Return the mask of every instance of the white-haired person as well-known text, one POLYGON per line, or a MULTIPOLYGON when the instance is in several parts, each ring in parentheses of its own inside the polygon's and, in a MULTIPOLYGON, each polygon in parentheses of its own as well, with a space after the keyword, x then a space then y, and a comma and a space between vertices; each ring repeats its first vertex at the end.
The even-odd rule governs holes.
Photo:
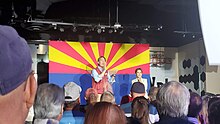
POLYGON ((188 120, 187 118, 189 102, 190 100, 190 94, 188 89, 182 84, 178 82, 174 81, 169 81, 171 82, 166 83, 160 88, 158 93, 157 96, 157 106, 160 118, 159 122, 155 123, 156 124, 191 124, 188 120))
POLYGON ((63 89, 58 86, 54 84, 45 83, 40 85, 37 91, 36 99, 35 100, 34 107, 35 117, 34 124, 59 124, 60 119, 62 118, 64 102, 64 94, 63 89))
POLYGON ((4 26, 0 25, 0 70, 1 68, 0 75, 0 124, 24 124, 26 118, 29 110, 31 107, 33 105, 37 88, 37 84, 34 75, 32 71, 32 60, 29 45, 28 47, 27 41, 20 37, 14 28, 8 26, 4 26))

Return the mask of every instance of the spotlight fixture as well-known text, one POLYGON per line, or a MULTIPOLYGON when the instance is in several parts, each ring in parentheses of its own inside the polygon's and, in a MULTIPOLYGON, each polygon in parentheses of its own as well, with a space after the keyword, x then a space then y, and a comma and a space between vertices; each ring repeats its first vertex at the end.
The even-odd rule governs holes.
POLYGON ((114 25, 115 28, 120 28, 121 26, 117 21, 114 25))
POLYGON ((193 35, 192 38, 195 38, 195 35, 193 35))
POLYGON ((62 28, 59 28, 60 32, 64 32, 65 31, 64 28, 60 27, 62 28))
POLYGON ((109 29, 109 31, 108 31, 110 34, 113 33, 113 29, 109 29))
POLYGON ((98 35, 99 34, 103 31, 99 28, 97 30, 98 35))
POLYGON ((89 33, 91 31, 89 29, 85 29, 85 33, 89 33))
POLYGON ((124 30, 122 30, 118 33, 123 34, 124 30))
POLYGON ((183 35, 184 39, 186 36, 184 33, 183 35))
POLYGON ((146 31, 149 31, 149 28, 147 27, 143 29, 146 31))
POLYGON ((54 26, 54 30, 58 29, 57 28, 57 24, 53 24, 52 22, 52 26, 54 26))
POLYGON ((72 31, 75 32, 77 32, 77 28, 75 27, 73 27, 72 31))

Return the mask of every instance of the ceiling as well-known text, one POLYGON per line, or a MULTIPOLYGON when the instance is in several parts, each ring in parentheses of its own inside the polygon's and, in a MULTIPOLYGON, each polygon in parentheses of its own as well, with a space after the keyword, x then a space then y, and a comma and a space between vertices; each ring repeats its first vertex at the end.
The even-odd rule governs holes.
POLYGON ((0 0, 0 24, 4 24, 11 25, 17 29, 19 33, 31 43, 46 43, 45 41, 49 39, 57 40, 86 41, 110 42, 125 43, 148 43, 152 46, 177 47, 196 41, 202 38, 198 11, 197 0, 117 0, 44 0, 0 0), (118 27, 114 25, 117 21, 121 26, 118 27))

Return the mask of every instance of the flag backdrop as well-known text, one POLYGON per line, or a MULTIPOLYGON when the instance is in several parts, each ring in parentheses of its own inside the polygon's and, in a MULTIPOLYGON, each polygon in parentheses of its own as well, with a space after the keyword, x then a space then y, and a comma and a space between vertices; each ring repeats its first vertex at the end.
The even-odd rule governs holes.
POLYGON ((111 72, 118 71, 116 75, 116 82, 112 85, 117 104, 119 104, 122 96, 126 95, 130 93, 131 84, 131 80, 135 78, 135 68, 142 68, 143 72, 143 78, 148 78, 148 92, 150 87, 150 74, 149 70, 150 57, 149 44, 130 44, 108 43, 86 42, 78 42, 56 41, 49 41, 49 82, 54 83, 62 87, 66 83, 72 81, 78 84, 82 87, 81 98, 81 103, 85 105, 84 95, 87 88, 91 87, 92 83, 92 78, 90 73, 92 69, 97 67, 97 60, 99 56, 105 56, 107 63, 107 69, 111 72))

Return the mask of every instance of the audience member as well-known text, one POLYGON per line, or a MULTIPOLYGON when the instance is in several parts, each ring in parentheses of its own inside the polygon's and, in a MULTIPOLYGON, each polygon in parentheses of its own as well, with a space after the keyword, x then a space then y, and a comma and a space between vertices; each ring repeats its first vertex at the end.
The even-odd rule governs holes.
POLYGON ((210 100, 208 104, 208 116, 209 124, 219 124, 220 122, 220 115, 219 117, 220 113, 220 96, 216 96, 211 99, 210 100))
POLYGON ((126 95, 122 97, 120 104, 121 105, 128 103, 133 101, 133 99, 131 95, 131 94, 127 95, 126 95))
POLYGON ((98 94, 96 89, 92 88, 88 88, 85 93, 85 99, 88 105, 89 104, 95 104, 97 102, 98 94))
POLYGON ((198 119, 200 111, 201 111, 202 107, 202 100, 201 96, 200 96, 196 93, 194 92, 190 92, 190 102, 188 112, 188 119, 191 123, 195 124, 199 124, 199 119, 198 119))
POLYGON ((83 123, 84 119, 84 113, 80 112, 80 94, 82 90, 80 86, 73 82, 68 82, 68 83, 64 85, 65 102, 64 110, 62 119, 60 120, 60 124, 64 124, 75 123, 80 124, 78 123, 83 123))
POLYGON ((108 102, 100 102, 96 103, 92 109, 88 111, 88 114, 87 112, 85 119, 85 123, 83 124, 126 124, 126 118, 123 111, 116 105, 108 102))
POLYGON ((182 84, 178 82, 174 81, 170 81, 170 82, 164 84, 160 89, 157 95, 157 105, 160 118, 159 122, 156 122, 156 124, 187 124, 191 123, 187 120, 188 106, 189 106, 190 94, 187 88, 182 84))
POLYGON ((26 41, 18 35, 18 33, 12 27, 0 25, 0 70, 1 68, 0 75, 0 124, 24 124, 26 118, 29 110, 31 107, 33 105, 37 88, 37 84, 32 71, 32 60, 30 50, 28 45, 26 41))
POLYGON ((35 100, 34 107, 35 117, 34 124, 59 124, 59 120, 61 119, 63 113, 64 95, 63 89, 58 86, 54 84, 50 84, 46 83, 39 85, 37 92, 36 98, 35 100))
POLYGON ((141 124, 149 124, 149 113, 148 104, 148 100, 143 96, 139 97, 136 97, 133 101, 131 106, 132 112, 131 117, 137 119, 138 119, 141 124))
POLYGON ((84 113, 86 113, 86 111, 88 111, 93 105, 94 107, 94 105, 98 100, 98 94, 96 89, 92 88, 88 88, 85 93, 85 94, 86 105, 83 105, 85 106, 81 105, 82 106, 84 107, 80 110, 84 113))
POLYGON ((159 90, 159 88, 157 87, 151 87, 149 93, 149 102, 151 102, 147 105, 149 105, 149 119, 150 123, 154 123, 159 121, 159 117, 158 112, 156 108, 156 101, 157 103, 156 97, 159 90))
POLYGON ((101 97, 100 101, 103 102, 109 102, 115 104, 115 98, 113 94, 111 92, 108 91, 104 92, 101 96, 101 97))
POLYGON ((199 114, 199 119, 201 124, 208 124, 208 102, 210 98, 208 95, 204 95, 202 98, 202 108, 199 114))
MULTIPOLYGON (((137 98, 135 97, 145 96, 145 91, 144 84, 143 84, 139 82, 136 82, 132 85, 131 90, 131 95, 132 99, 137 98)), ((124 104, 123 104, 120 106, 125 113, 131 113, 131 106, 132 100, 131 102, 124 104)), ((126 115, 129 116, 129 114, 126 115)))

